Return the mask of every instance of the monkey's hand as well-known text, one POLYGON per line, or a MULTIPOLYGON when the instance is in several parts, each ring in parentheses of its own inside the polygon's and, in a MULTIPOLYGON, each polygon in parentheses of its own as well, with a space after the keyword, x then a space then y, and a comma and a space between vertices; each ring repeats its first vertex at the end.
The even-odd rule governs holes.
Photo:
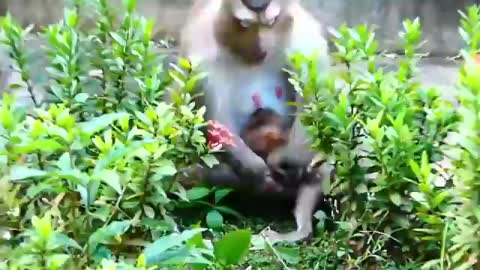
POLYGON ((262 193, 276 193, 281 192, 285 189, 281 184, 276 182, 273 178, 271 170, 267 165, 263 159, 252 152, 253 155, 249 159, 248 157, 243 160, 243 164, 239 166, 241 170, 240 170, 239 174, 247 178, 256 190, 262 193))
POLYGON ((265 178, 270 175, 270 170, 265 161, 261 157, 256 154, 250 149, 242 141, 237 143, 237 146, 232 149, 232 153, 237 161, 239 166, 240 172, 243 175, 251 177, 254 179, 258 179, 262 181, 268 180, 265 178))
POLYGON ((230 153, 233 159, 234 167, 239 174, 246 177, 251 180, 255 186, 259 186, 268 180, 267 176, 269 176, 270 172, 269 168, 263 159, 251 150, 241 138, 233 133, 231 129, 217 121, 210 120, 208 127, 208 142, 209 148, 214 149, 220 147, 230 153))

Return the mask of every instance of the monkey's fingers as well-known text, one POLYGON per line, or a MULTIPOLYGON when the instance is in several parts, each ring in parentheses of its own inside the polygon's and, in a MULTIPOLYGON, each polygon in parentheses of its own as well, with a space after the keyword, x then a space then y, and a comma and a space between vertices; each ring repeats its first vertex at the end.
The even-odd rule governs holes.
POLYGON ((263 191, 268 192, 280 192, 284 189, 282 185, 275 181, 270 172, 267 172, 265 176, 264 181, 262 188, 263 191))
POLYGON ((282 176, 283 177, 287 177, 287 172, 286 170, 279 167, 271 167, 271 171, 278 175, 282 176))

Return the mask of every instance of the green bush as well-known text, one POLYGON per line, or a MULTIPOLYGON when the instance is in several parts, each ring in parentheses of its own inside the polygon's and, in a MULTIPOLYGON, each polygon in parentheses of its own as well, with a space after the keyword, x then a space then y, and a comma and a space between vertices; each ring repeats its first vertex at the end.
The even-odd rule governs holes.
MULTIPOLYGON (((442 98, 436 89, 426 87, 416 80, 416 63, 419 56, 414 52, 422 43, 420 20, 404 20, 400 36, 405 55, 398 60, 398 70, 387 72, 380 66, 374 32, 364 25, 353 28, 343 26, 332 32, 336 50, 333 54, 334 59, 345 68, 326 77, 316 72, 317 56, 293 55, 290 59, 293 67, 291 80, 296 88, 309 100, 302 118, 313 141, 313 149, 328 155, 336 166, 336 178, 330 185, 329 194, 339 205, 339 229, 348 231, 342 237, 351 244, 349 266, 362 268, 368 265, 377 265, 392 259, 397 262, 427 262, 424 267, 445 266, 440 258, 445 256, 448 226, 453 212, 465 233, 464 237, 457 235, 452 241, 479 239, 474 217, 458 213, 457 208, 459 199, 456 185, 451 177, 442 174, 441 161, 445 159, 446 139, 448 135, 460 128, 463 134, 462 145, 468 155, 475 151, 476 127, 470 115, 477 115, 471 104, 478 100, 473 91, 477 85, 472 85, 474 74, 472 69, 463 79, 469 102, 464 102, 466 107, 459 113, 453 105, 442 98), (460 116, 467 117, 471 126, 458 127, 460 116)), ((467 43, 471 53, 476 53, 478 34, 478 11, 473 6, 469 11, 469 19, 462 20, 462 37, 470 37, 467 43)), ((472 179, 470 185, 477 180, 472 173, 476 163, 462 160, 459 178, 472 179), (468 172, 469 176, 461 175, 468 172)), ((458 246, 471 260, 478 258, 478 245, 458 246)), ((478 209, 478 202, 469 198, 470 209, 478 209)), ((459 209, 466 208, 465 203, 459 209)))
POLYGON ((454 189, 461 204, 449 214, 451 218, 445 233, 445 250, 440 262, 449 267, 457 269, 478 269, 480 264, 480 177, 478 168, 480 163, 479 149, 480 145, 479 137, 480 115, 480 63, 477 58, 480 50, 480 7, 472 6, 462 15, 460 32, 465 42, 465 48, 462 52, 464 64, 459 73, 459 113, 462 117, 456 132, 458 139, 452 146, 454 154, 453 158, 455 167, 454 172, 456 180, 454 189))
MULTIPOLYGON (((78 11, 85 4, 76 1, 73 9, 66 9, 63 22, 45 27, 39 35, 47 43, 43 51, 48 65, 44 76, 46 97, 42 99, 35 95, 30 63, 32 52, 24 45, 30 34, 31 27, 24 29, 9 15, 1 20, 1 41, 14 63, 14 70, 21 75, 22 85, 11 85, 10 90, 4 94, 0 109, 0 195, 2 246, 1 251, 2 267, 6 269, 46 269, 98 267, 102 269, 110 269, 118 262, 117 268, 150 269, 146 265, 182 266, 186 264, 201 266, 238 264, 248 250, 250 231, 235 231, 213 244, 202 240, 203 228, 191 228, 176 223, 180 220, 171 213, 182 204, 197 201, 211 192, 215 193, 217 203, 228 194, 229 190, 187 189, 175 176, 190 166, 198 163, 210 166, 216 162, 214 154, 208 147, 202 130, 206 123, 204 117, 205 108, 196 108, 192 91, 204 74, 198 72, 184 59, 180 59, 179 65, 165 66, 164 55, 160 54, 151 40, 153 22, 135 14, 135 0, 124 1, 124 15, 118 20, 105 0, 92 2, 98 14, 96 27, 87 31, 80 29, 78 11), (26 111, 17 105, 14 90, 22 87, 29 92, 34 108, 26 111), (167 93, 172 97, 173 103, 164 102, 167 93), (236 246, 237 253, 225 252, 236 246)), ((212 205, 207 224, 220 226, 222 217, 215 207, 228 213, 235 212, 212 205)))

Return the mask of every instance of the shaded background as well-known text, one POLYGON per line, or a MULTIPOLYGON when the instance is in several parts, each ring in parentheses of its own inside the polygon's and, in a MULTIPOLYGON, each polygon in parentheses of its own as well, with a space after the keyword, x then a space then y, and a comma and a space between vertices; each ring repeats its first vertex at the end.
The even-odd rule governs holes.
MULTIPOLYGON (((303 0, 304 5, 327 26, 336 27, 343 23, 351 25, 363 23, 373 24, 378 27, 377 34, 382 48, 395 52, 398 32, 401 27, 401 23, 404 18, 411 18, 420 17, 424 28, 425 38, 428 42, 423 49, 437 56, 456 55, 461 44, 458 33, 459 9, 463 9, 468 5, 479 2, 479 0, 303 0)), ((63 0, 0 0, 0 13, 4 14, 7 9, 25 25, 33 23, 38 26, 56 22, 63 16, 63 0)), ((187 9, 193 0, 138 0, 138 11, 142 14, 154 19, 156 23, 156 30, 160 33, 165 33, 175 37, 185 18, 187 9)), ((118 7, 122 0, 110 0, 118 7)))
MULTIPOLYGON (((457 10, 464 10, 468 5, 478 4, 480 0, 301 0, 305 6, 327 27, 337 27, 344 23, 351 26, 364 23, 376 26, 377 39, 380 43, 380 49, 392 52, 398 52, 398 33, 402 27, 402 21, 406 18, 412 19, 419 17, 423 26, 423 39, 427 41, 420 51, 430 53, 430 57, 422 59, 419 63, 419 79, 426 85, 438 87, 445 98, 454 101, 455 84, 458 73, 458 64, 446 58, 457 55, 462 44, 458 31, 460 15, 457 10)), ((155 20, 155 30, 157 38, 167 35, 175 38, 187 15, 188 8, 193 0, 138 0, 138 9, 139 13, 155 20)), ((0 0, 0 16, 5 14, 8 9, 24 26, 35 23, 37 31, 43 25, 58 22, 63 16, 64 0, 0 0)), ((18 74, 13 72, 8 68, 10 60, 6 54, 0 50, 0 94, 8 89, 9 84, 18 83, 20 79, 18 74)), ((39 58, 30 64, 34 81, 44 68, 44 62, 39 58)), ((28 105, 30 101, 28 93, 25 89, 16 89, 20 103, 28 105)), ((40 47, 39 39, 34 38, 27 41, 27 46, 34 49, 40 47)), ((381 61, 394 69, 396 60, 385 58, 381 61)), ((111 0, 113 8, 121 8, 121 0, 111 0)), ((83 14, 88 16, 92 14, 91 10, 84 10, 83 14)), ((94 21, 89 22, 92 26, 94 21)))

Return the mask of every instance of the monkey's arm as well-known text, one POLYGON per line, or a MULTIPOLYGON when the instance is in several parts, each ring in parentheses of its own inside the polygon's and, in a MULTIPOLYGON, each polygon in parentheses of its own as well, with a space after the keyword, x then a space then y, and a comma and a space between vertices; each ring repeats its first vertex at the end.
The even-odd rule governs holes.
MULTIPOLYGON (((232 107, 233 107, 231 100, 233 96, 230 91, 231 91, 230 84, 219 78, 215 74, 207 79, 207 85, 205 91, 205 104, 208 109, 207 110, 208 118, 214 120, 218 121, 223 125, 227 127, 234 136, 233 140, 236 146, 226 148, 230 154, 232 166, 240 169, 242 174, 245 174, 254 178, 263 178, 268 174, 269 170, 264 160, 251 150, 239 135, 241 129, 239 121, 233 117, 232 107)), ((243 104, 236 104, 234 100, 235 106, 240 106, 243 104)))

